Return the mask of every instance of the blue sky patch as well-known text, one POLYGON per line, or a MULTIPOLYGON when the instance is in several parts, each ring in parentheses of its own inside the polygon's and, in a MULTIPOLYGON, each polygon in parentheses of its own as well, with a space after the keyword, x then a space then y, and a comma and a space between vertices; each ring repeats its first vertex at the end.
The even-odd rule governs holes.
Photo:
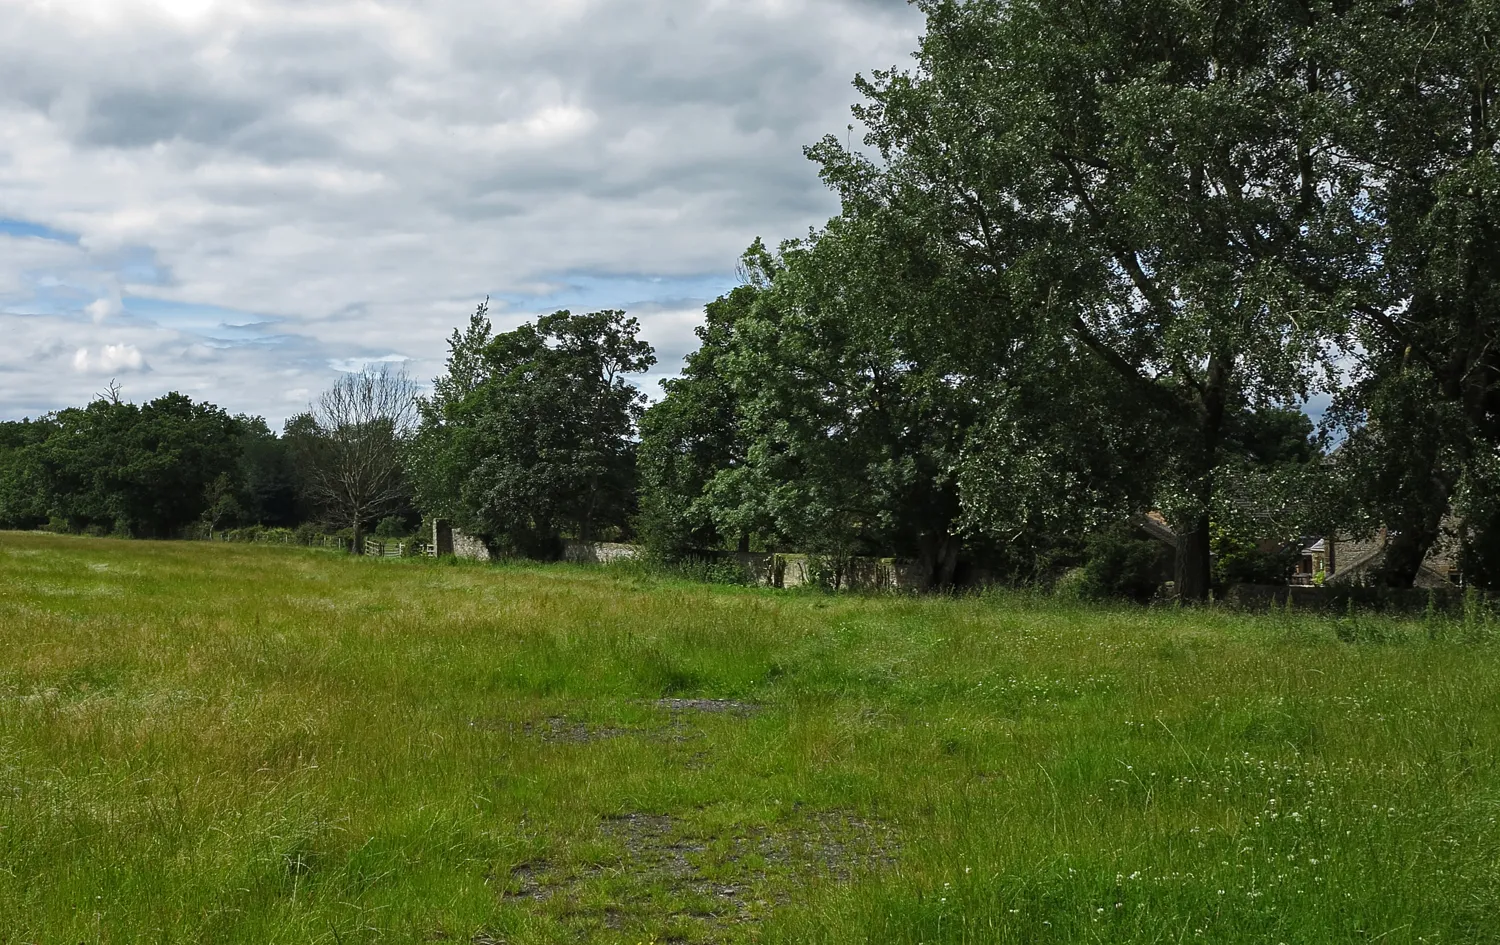
POLYGON ((714 299, 735 287, 740 280, 732 271, 680 277, 654 277, 643 275, 604 276, 570 272, 545 279, 558 287, 550 293, 495 295, 494 301, 502 304, 506 310, 545 312, 566 308, 576 312, 606 309, 629 309, 633 306, 648 305, 667 307, 701 307, 705 300, 714 299))
POLYGON ((75 234, 66 233, 41 224, 15 219, 0 217, 0 234, 22 237, 31 237, 60 242, 77 246, 80 238, 75 234))

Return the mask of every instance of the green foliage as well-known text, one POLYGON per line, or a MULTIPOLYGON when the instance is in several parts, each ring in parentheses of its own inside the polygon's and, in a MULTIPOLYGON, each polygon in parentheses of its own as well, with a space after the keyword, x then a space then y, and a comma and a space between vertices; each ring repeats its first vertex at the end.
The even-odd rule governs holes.
POLYGON ((0 527, 164 537, 257 524, 290 526, 302 517, 286 441, 275 436, 260 417, 230 416, 219 408, 173 393, 138 406, 112 396, 100 398, 82 408, 69 408, 36 420, 0 423, 0 527))
POLYGON ((411 531, 403 518, 395 516, 388 516, 379 522, 374 532, 375 537, 386 539, 406 538, 411 531))
POLYGON ((235 479, 237 484, 236 497, 243 511, 242 520, 271 526, 290 527, 310 516, 301 494, 288 440, 275 435, 261 417, 237 417, 244 430, 240 438, 240 458, 235 479))
POLYGON ((1233 532, 1216 525, 1214 532, 1214 587, 1221 592, 1236 584, 1273 585, 1286 585, 1300 560, 1300 548, 1295 544, 1278 545, 1272 541, 1249 534, 1233 532))
POLYGON ((1225 460, 1216 471, 1219 484, 1212 509, 1211 546, 1213 557, 1213 586, 1220 595, 1236 584, 1285 585, 1290 581, 1309 536, 1326 527, 1333 516, 1330 511, 1341 500, 1336 473, 1328 468, 1320 437, 1315 435, 1312 421, 1303 413, 1272 408, 1240 412, 1226 422, 1225 460))
MULTIPOLYGON (((1151 409, 1138 415, 1151 434, 1150 476, 1159 481, 1159 503, 1185 536, 1185 595, 1208 593, 1209 521, 1228 418, 1255 404, 1294 404, 1331 381, 1333 345, 1366 284, 1367 262, 1348 252, 1362 223, 1356 177, 1328 144, 1338 130, 1305 17, 1290 5, 1122 4, 1082 8, 1065 0, 1013 2, 923 2, 928 21, 914 70, 879 72, 858 83, 867 100, 858 110, 878 157, 847 149, 832 136, 811 150, 846 210, 926 243, 925 256, 951 272, 945 281, 964 289, 937 324, 979 357, 945 366, 977 377, 1031 380, 1014 352, 1046 352, 1066 359, 1065 373, 1105 392, 1124 390, 1151 409)), ((1064 409, 1033 425, 1052 436, 1045 464, 1092 480, 1084 488, 1110 483, 1079 445, 1064 409)), ((979 520, 1012 518, 1021 503, 997 490, 1003 499, 994 516, 977 500, 979 520)), ((1042 493, 1041 512, 1065 507, 1042 493)), ((1100 435, 1124 440, 1128 426, 1100 435)))
POLYGON ((1096 372, 1076 372, 1065 358, 1057 358, 1049 370, 1038 364, 1008 384, 995 384, 988 394, 986 419, 970 436, 959 465, 965 527, 972 533, 1004 541, 1018 575, 1043 576, 1060 562, 1073 562, 1086 538, 1130 516, 1147 512, 1159 473, 1151 410, 1096 372))
POLYGON ((236 495, 236 476, 245 424, 212 404, 200 404, 174 392, 139 406, 111 397, 98 399, 85 407, 64 409, 39 421, 5 425, 0 444, 0 520, 14 527, 34 526, 56 519, 71 531, 105 534, 169 537, 177 535, 211 510, 221 522, 236 522, 242 515, 236 495))
POLYGON ((40 527, 56 516, 51 507, 47 471, 41 461, 41 446, 56 428, 50 417, 35 421, 0 422, 0 528, 27 529, 40 527))
POLYGON ((1383 524, 1395 534, 1378 579, 1389 586, 1409 586, 1429 549, 1444 537, 1450 498, 1466 509, 1466 567, 1481 586, 1497 585, 1492 532, 1498 521, 1490 514, 1491 458, 1500 444, 1500 171, 1497 165, 1500 116, 1495 106, 1493 77, 1500 68, 1500 48, 1493 40, 1500 23, 1495 4, 1470 0, 1443 4, 1426 0, 1403 5, 1398 16, 1368 4, 1351 4, 1327 25, 1325 55, 1338 64, 1339 106, 1347 117, 1339 149, 1369 198, 1359 254, 1376 264, 1379 293, 1358 309, 1359 382, 1346 392, 1335 419, 1351 433, 1343 454, 1346 527, 1367 532, 1383 524))
POLYGON ((1452 499, 1466 480, 1480 487, 1466 496, 1477 514, 1476 522, 1483 521, 1484 469, 1476 464, 1470 477, 1468 458, 1473 447, 1471 428, 1458 404, 1433 396, 1433 374, 1421 364, 1395 371, 1371 374, 1345 394, 1331 413, 1331 420, 1351 431, 1335 456, 1332 496, 1336 501, 1332 517, 1337 525, 1355 534, 1370 534, 1384 525, 1395 534, 1377 581, 1390 586, 1410 586, 1426 552, 1438 539, 1452 499))
POLYGON ((1461 568, 1467 585, 1492 593, 1500 589, 1500 449, 1477 451, 1469 459, 1454 498, 1454 508, 1462 524, 1459 533, 1461 568))
POLYGON ((706 305, 704 324, 694 329, 701 346, 688 357, 680 376, 662 382, 664 397, 645 411, 640 421, 640 439, 638 447, 639 507, 636 529, 643 544, 655 554, 670 559, 691 557, 694 553, 721 547, 728 540, 748 539, 748 529, 765 523, 741 523, 741 533, 725 536, 719 531, 708 486, 719 472, 744 464, 747 449, 736 390, 725 369, 738 341, 736 326, 749 313, 763 289, 748 283, 706 305))
POLYGON ((1091 593, 1090 580, 1087 570, 1081 566, 1068 569, 1058 576, 1052 583, 1050 589, 1052 596, 1062 601, 1077 601, 1089 599, 1091 593))
POLYGON ((1086 599, 1101 600, 1115 599, 1146 603, 1153 599, 1166 579, 1170 552, 1161 542, 1141 537, 1130 527, 1122 525, 1101 532, 1089 539, 1078 594, 1086 599))
POLYGON ((588 541, 627 526, 633 512, 635 453, 632 439, 645 397, 626 379, 656 363, 650 345, 637 339, 638 322, 618 310, 575 315, 563 310, 493 337, 486 304, 479 307, 465 332, 453 332, 447 374, 436 381, 434 396, 421 405, 421 424, 408 467, 424 510, 448 518, 467 532, 487 538, 505 550, 542 558, 559 557, 565 532, 588 541))
POLYGON ((202 517, 205 523, 211 531, 231 522, 238 521, 244 517, 244 512, 234 492, 233 484, 228 473, 221 473, 205 490, 206 505, 202 517))
POLYGON ((691 476, 678 476, 680 485, 660 490, 667 507, 678 494, 684 517, 677 533, 691 539, 757 536, 768 546, 785 545, 832 558, 887 552, 919 561, 932 585, 951 582, 961 544, 956 532, 959 496, 954 468, 977 407, 971 395, 946 375, 936 342, 920 328, 925 309, 942 303, 937 291, 922 294, 898 277, 897 270, 916 267, 889 233, 847 216, 801 242, 787 243, 773 256, 757 242, 743 258, 748 284, 720 302, 705 338, 702 366, 683 385, 671 386, 648 431, 652 474, 663 465, 657 456, 688 457, 691 438, 675 431, 662 438, 654 431, 675 418, 694 417, 699 430, 709 431, 717 416, 733 419, 713 448, 687 461, 691 476))

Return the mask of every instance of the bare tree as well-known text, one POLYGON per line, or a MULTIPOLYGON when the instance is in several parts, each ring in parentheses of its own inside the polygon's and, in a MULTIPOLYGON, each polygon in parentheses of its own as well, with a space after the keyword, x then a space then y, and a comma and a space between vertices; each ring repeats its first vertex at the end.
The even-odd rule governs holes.
POLYGON ((403 370, 384 365, 345 375, 313 405, 294 446, 308 498, 318 504, 333 519, 352 528, 354 538, 351 551, 357 554, 363 551, 364 525, 399 510, 409 498, 403 475, 402 453, 416 424, 418 387, 403 370))

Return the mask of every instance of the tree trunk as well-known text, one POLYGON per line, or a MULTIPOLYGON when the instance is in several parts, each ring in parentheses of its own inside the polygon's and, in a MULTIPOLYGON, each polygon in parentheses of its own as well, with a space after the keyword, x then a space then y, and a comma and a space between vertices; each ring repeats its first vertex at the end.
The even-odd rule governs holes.
POLYGON ((1211 588, 1212 570, 1210 521, 1208 514, 1203 513, 1193 522, 1179 526, 1178 532, 1174 580, 1179 598, 1190 601, 1206 601, 1211 588))
POLYGON ((741 554, 748 554, 750 550, 750 537, 748 532, 742 532, 739 539, 738 546, 738 552, 741 554))
POLYGON ((940 555, 938 577, 939 587, 945 589, 953 587, 960 550, 960 543, 958 539, 952 536, 945 536, 943 550, 940 555))
POLYGON ((357 518, 353 524, 352 531, 353 536, 350 547, 350 553, 357 556, 364 554, 364 536, 361 524, 357 518))
POLYGON ((1392 526, 1381 563, 1374 575, 1377 584, 1393 588, 1412 588, 1425 558, 1441 536, 1443 518, 1448 508, 1452 490, 1445 477, 1433 476, 1433 491, 1428 500, 1413 508, 1392 526))
POLYGON ((961 543, 957 538, 946 533, 923 536, 921 541, 919 563, 921 569, 922 589, 927 590, 938 590, 950 588, 953 584, 961 543))
POLYGON ((1211 590, 1212 577, 1211 513, 1216 489, 1215 475, 1223 429, 1230 360, 1216 355, 1210 361, 1202 391, 1197 420, 1198 453, 1192 469, 1197 505, 1191 516, 1177 525, 1178 536, 1175 575, 1176 590, 1180 599, 1195 602, 1207 601, 1211 590))
POLYGON ((591 477, 579 536, 579 540, 586 543, 593 541, 593 517, 595 512, 599 490, 598 477, 591 477))

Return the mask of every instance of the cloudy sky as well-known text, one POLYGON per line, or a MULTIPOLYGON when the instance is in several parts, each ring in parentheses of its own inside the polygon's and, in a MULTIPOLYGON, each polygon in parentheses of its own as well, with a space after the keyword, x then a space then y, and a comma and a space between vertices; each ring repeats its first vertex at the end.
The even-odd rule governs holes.
POLYGON ((675 371, 703 303, 733 285, 737 254, 757 235, 773 242, 800 234, 836 209, 800 147, 848 125, 854 74, 908 62, 922 22, 901 0, 0 0, 0 420, 84 402, 115 378, 136 402, 173 389, 279 422, 345 371, 376 360, 403 360, 423 380, 440 371, 446 335, 488 294, 500 328, 557 308, 625 307, 641 319, 666 372, 675 371))

